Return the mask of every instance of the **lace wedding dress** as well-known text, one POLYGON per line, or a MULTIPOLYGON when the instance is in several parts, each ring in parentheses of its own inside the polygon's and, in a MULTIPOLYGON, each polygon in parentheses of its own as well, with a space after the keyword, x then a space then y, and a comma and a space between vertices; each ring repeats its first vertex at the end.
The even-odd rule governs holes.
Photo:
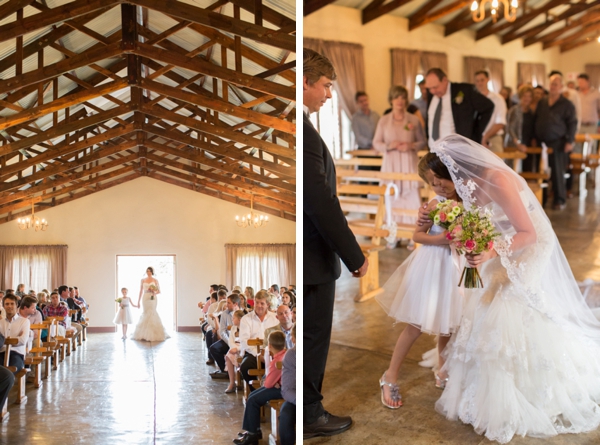
POLYGON ((479 269, 485 288, 466 291, 466 299, 460 328, 446 349, 447 362, 443 368, 450 374, 447 385, 435 409, 451 420, 460 420, 473 426, 476 432, 501 443, 507 443, 515 436, 549 437, 562 433, 580 433, 596 429, 600 422, 600 325, 584 301, 548 218, 525 182, 488 150, 459 136, 451 136, 437 143, 432 151, 438 155, 448 169, 466 208, 480 207, 492 211, 494 224, 503 236, 495 245, 499 256, 484 263, 479 269))
POLYGON ((167 333, 165 328, 156 309, 157 307, 157 296, 152 297, 152 293, 148 291, 149 286, 154 283, 145 283, 144 281, 143 286, 142 307, 143 311, 137 324, 134 332, 131 338, 135 340, 141 340, 157 342, 162 341, 170 337, 167 333))

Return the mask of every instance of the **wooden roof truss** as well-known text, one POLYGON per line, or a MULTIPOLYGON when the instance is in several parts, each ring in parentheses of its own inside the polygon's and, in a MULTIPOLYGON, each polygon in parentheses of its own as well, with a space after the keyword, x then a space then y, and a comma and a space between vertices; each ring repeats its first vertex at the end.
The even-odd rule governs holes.
POLYGON ((295 22, 292 15, 264 0, 216 0, 202 8, 195 2, 168 0, 76 0, 68 3, 58 0, 10 0, 0 6, 0 224, 29 214, 32 202, 39 211, 145 176, 248 207, 253 194, 255 209, 295 221, 296 179, 295 123, 295 22))

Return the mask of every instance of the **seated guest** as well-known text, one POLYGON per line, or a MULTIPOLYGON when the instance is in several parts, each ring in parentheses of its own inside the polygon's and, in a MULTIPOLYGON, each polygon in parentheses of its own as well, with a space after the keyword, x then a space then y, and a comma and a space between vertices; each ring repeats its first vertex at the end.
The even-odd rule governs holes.
MULTIPOLYGON (((44 307, 43 314, 45 318, 50 317, 64 317, 65 320, 68 316, 68 308, 61 304, 59 296, 57 292, 52 292, 50 299, 50 303, 44 307)), ((57 321, 57 335, 63 337, 66 332, 66 323, 63 319, 63 321, 57 321)))
POLYGON ((265 330, 264 335, 264 345, 267 346, 267 340, 272 332, 280 331, 284 333, 286 341, 286 348, 289 349, 293 347, 292 334, 292 329, 294 325, 292 321, 292 312, 289 306, 282 305, 277 308, 276 315, 279 324, 271 327, 265 330))
POLYGON ((281 389, 281 370, 277 369, 276 363, 283 360, 285 353, 285 335, 281 332, 272 332, 268 339, 268 345, 269 351, 273 358, 270 365, 268 374, 265 378, 261 387, 251 393, 247 400, 244 414, 242 427, 246 432, 232 442, 236 444, 245 445, 257 445, 262 435, 260 431, 260 408, 266 404, 270 400, 282 398, 281 389))
MULTIPOLYGON (((5 313, 3 308, 0 305, 0 318, 4 318, 5 317, 5 313)), ((5 295, 5 293, 3 291, 0 291, 0 300, 1 302, 5 295)))
MULTIPOLYGON (((14 384, 15 377, 12 372, 6 368, 0 365, 0 410, 5 405, 8 395, 14 384)), ((2 346, 4 342, 2 339, 2 346)))
POLYGON ((295 430, 296 408, 296 349, 295 345, 296 339, 296 327, 292 327, 292 336, 294 347, 287 350, 283 359, 283 366, 281 378, 281 391, 282 397, 285 401, 280 409, 279 426, 280 445, 291 445, 295 444, 295 430))
POLYGON ((234 286, 233 291, 232 289, 232 293, 242 294, 242 290, 240 286, 234 286))
POLYGON ((240 303, 239 305, 240 309, 247 313, 247 306, 246 299, 244 295, 245 294, 239 294, 240 299, 240 303))
POLYGON ((295 305, 292 309, 292 321, 295 325, 296 323, 296 307, 295 305))
POLYGON ((74 293, 74 297, 73 297, 77 304, 79 304, 82 308, 82 314, 86 314, 89 309, 89 305, 86 301, 80 294, 79 290, 77 286, 73 286, 74 293))
POLYGON ((225 392, 227 394, 236 392, 235 369, 237 365, 237 360, 239 356, 239 343, 238 339, 239 331, 239 327, 241 320, 245 315, 242 310, 238 310, 233 313, 233 325, 227 339, 229 349, 225 357, 226 367, 227 373, 229 377, 229 384, 225 392))
MULTIPOLYGON (((37 309, 37 298, 30 296, 26 296, 21 300, 18 311, 20 317, 28 319, 31 325, 38 324, 42 322, 42 317, 41 313, 37 309)), ((31 349, 36 335, 36 331, 30 330, 27 348, 27 352, 31 349)))
POLYGON ((291 308, 295 307, 296 301, 295 295, 292 292, 286 291, 282 294, 282 304, 286 305, 291 308))
MULTIPOLYGON (((78 310, 77 314, 72 317, 71 322, 71 326, 77 333, 81 333, 83 327, 78 323, 72 321, 79 320, 81 313, 81 306, 76 303, 72 297, 68 286, 63 285, 58 288, 58 292, 62 300, 67 304, 68 309, 73 310, 78 310)), ((68 317, 68 311, 67 314, 68 317)))
POLYGON ((268 310, 275 313, 280 304, 280 300, 275 294, 269 293, 268 294, 268 310))
POLYGON ((255 305, 254 311, 243 317, 240 326, 240 332, 239 336, 240 344, 240 350, 243 360, 240 366, 240 371, 244 380, 249 384, 251 392, 254 389, 251 384, 253 377, 248 374, 249 369, 257 369, 257 352, 255 347, 249 347, 247 343, 249 339, 263 339, 264 333, 267 328, 277 325, 278 321, 274 313, 268 311, 267 292, 261 289, 254 298, 255 305))
POLYGON ((254 306, 254 291, 252 287, 248 286, 245 288, 244 295, 245 295, 247 304, 249 308, 253 308, 254 306))
POLYGON ((208 329, 209 325, 207 320, 208 318, 207 314, 209 309, 212 304, 217 302, 218 300, 218 296, 217 292, 214 292, 209 298, 208 302, 205 304, 202 310, 205 315, 205 320, 201 327, 203 334, 206 334, 206 330, 208 329))
POLYGON ((278 307, 281 303, 281 297, 279 287, 277 284, 273 284, 269 289, 269 293, 270 293, 276 296, 277 300, 278 300, 277 305, 278 307))
POLYGON ((21 298, 26 295, 25 292, 25 285, 23 284, 18 284, 16 291, 13 293, 17 296, 21 298))
MULTIPOLYGON (((18 338, 18 344, 11 347, 9 359, 9 366, 15 366, 18 373, 24 366, 24 359, 30 331, 30 323, 28 319, 20 316, 19 317, 17 299, 15 295, 6 295, 3 300, 3 305, 6 315, 0 322, 0 333, 6 338, 18 338)), ((0 353, 0 363, 4 363, 6 347, 3 347, 0 353)))
POLYGON ((220 289, 217 294, 219 299, 217 303, 211 304, 207 314, 207 320, 209 325, 205 332, 205 338, 209 359, 206 364, 214 364, 214 357, 211 356, 210 348, 214 342, 218 340, 216 332, 218 323, 218 319, 226 304, 227 293, 224 289, 220 289))
POLYGON ((228 338, 229 334, 228 327, 233 325, 233 313, 239 309, 239 294, 233 293, 226 299, 226 309, 221 313, 220 320, 217 320, 217 326, 215 331, 218 338, 210 347, 210 355, 217 365, 219 369, 211 373, 210 374, 212 378, 220 378, 227 379, 229 374, 225 371, 225 355, 229 349, 229 343, 228 338))

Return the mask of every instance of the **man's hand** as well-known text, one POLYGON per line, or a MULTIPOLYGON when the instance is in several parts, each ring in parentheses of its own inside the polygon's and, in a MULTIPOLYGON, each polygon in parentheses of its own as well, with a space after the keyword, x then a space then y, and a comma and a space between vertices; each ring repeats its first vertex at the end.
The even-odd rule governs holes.
POLYGON ((430 220, 429 213, 428 204, 426 203, 419 208, 418 214, 417 225, 420 226, 431 223, 431 218, 430 220))
POLYGON ((568 153, 572 152, 574 148, 574 144, 572 143, 566 143, 564 149, 566 153, 568 153))
POLYGON ((359 278, 365 276, 368 269, 368 260, 365 256, 365 260, 363 264, 357 271, 353 271, 352 274, 353 277, 359 278))

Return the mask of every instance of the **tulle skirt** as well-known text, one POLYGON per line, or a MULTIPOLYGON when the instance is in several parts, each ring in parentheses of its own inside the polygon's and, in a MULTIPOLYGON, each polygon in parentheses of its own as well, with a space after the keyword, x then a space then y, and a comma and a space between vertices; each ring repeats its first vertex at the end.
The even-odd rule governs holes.
POLYGON ((163 325, 159 315, 156 309, 157 305, 157 299, 150 299, 150 293, 144 293, 142 301, 142 305, 143 311, 137 324, 134 332, 131 338, 135 340, 155 341, 153 342, 163 341, 170 337, 167 333, 163 325))
POLYGON ((423 245, 411 254, 397 269, 383 287, 384 292, 375 298, 387 313, 391 317, 397 321, 412 324, 427 333, 435 335, 449 335, 458 329, 462 313, 463 298, 458 287, 459 272, 454 264, 448 246, 427 246, 423 245))
POLYGON ((446 349, 447 361, 444 368, 450 376, 445 390, 436 404, 436 410, 450 419, 472 424, 476 432, 501 443, 507 443, 516 435, 538 437, 548 437, 563 433, 580 433, 596 429, 600 423, 600 348, 596 342, 582 335, 576 328, 566 329, 527 304, 524 299, 517 295, 497 257, 482 266, 482 277, 488 277, 487 288, 468 291, 461 326, 446 349))
POLYGON ((118 312, 117 312, 113 321, 113 323, 118 325, 121 324, 132 324, 133 322, 133 318, 130 306, 127 306, 123 308, 120 308, 118 312))

